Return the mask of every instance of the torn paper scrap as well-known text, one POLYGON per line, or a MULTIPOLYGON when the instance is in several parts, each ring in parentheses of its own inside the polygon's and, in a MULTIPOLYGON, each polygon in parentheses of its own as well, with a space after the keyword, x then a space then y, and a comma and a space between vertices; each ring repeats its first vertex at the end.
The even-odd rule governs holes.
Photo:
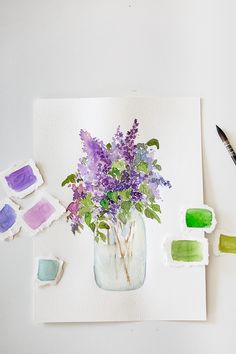
POLYGON ((197 230, 201 230, 207 233, 211 233, 214 230, 217 223, 216 220, 214 210, 210 207, 206 205, 201 205, 199 206, 187 207, 182 209, 181 214, 181 222, 182 226, 185 231, 197 230))
POLYGON ((0 240, 4 240, 8 239, 12 240, 16 234, 20 231, 21 228, 19 216, 19 209, 20 207, 9 199, 4 199, 6 200, 0 201, 0 240))
POLYGON ((24 229, 31 235, 36 235, 37 233, 50 226, 50 224, 61 217, 65 213, 65 209, 56 198, 52 197, 49 193, 43 192, 39 193, 29 207, 22 212, 22 220, 24 229))
POLYGON ((47 257, 41 256, 43 257, 37 257, 36 262, 36 282, 38 286, 55 285, 59 282, 62 276, 63 272, 63 268, 64 262, 60 259, 56 257, 52 256, 51 257, 47 257))
POLYGON ((186 235, 187 236, 175 237, 166 237, 163 244, 163 248, 165 261, 166 264, 172 266, 197 266, 208 265, 208 260, 209 256, 208 251, 208 240, 202 237, 186 235))
POLYGON ((9 197, 23 198, 28 195, 35 191, 39 186, 43 184, 43 179, 37 167, 36 166, 34 161, 30 159, 30 160, 16 165, 0 173, 0 180, 5 190, 9 197))

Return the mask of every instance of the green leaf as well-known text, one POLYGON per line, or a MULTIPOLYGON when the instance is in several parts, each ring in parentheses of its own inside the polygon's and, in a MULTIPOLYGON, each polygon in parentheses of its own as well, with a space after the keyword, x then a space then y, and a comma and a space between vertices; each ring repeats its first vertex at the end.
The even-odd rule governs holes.
POLYGON ((139 192, 140 192, 148 196, 150 195, 150 189, 146 183, 142 183, 139 187, 139 192))
POLYGON ((91 212, 86 212, 84 218, 85 220, 85 222, 89 227, 91 223, 92 216, 91 212))
POLYGON ((127 168, 126 167, 124 160, 117 160, 112 163, 112 168, 118 169, 121 173, 123 171, 127 168))
POLYGON ((105 198, 100 201, 100 205, 105 209, 107 209, 109 206, 109 200, 105 198))
POLYGON ((143 211, 144 206, 142 202, 137 202, 136 204, 135 202, 135 207, 138 211, 142 213, 143 211))
POLYGON ((109 144, 106 144, 106 148, 109 150, 110 150, 112 146, 111 143, 107 143, 109 144))
POLYGON ((111 200, 115 202, 119 201, 118 200, 118 192, 114 191, 115 192, 110 191, 107 193, 107 197, 111 200))
POLYGON ((106 242, 106 235, 103 233, 99 231, 97 231, 97 234, 103 242, 106 242))
POLYGON ((81 216, 85 215, 85 214, 90 212, 90 209, 88 207, 84 206, 82 206, 79 210, 79 215, 81 216))
POLYGON ((147 207, 144 212, 146 217, 148 218, 155 219, 160 223, 161 221, 159 217, 153 210, 148 207, 147 207))
POLYGON ((120 191, 119 194, 122 200, 129 200, 131 192, 129 189, 125 189, 127 190, 120 191))
POLYGON ((156 146, 157 149, 159 149, 159 141, 157 139, 153 138, 149 140, 146 144, 149 146, 156 146))
POLYGON ((101 229, 108 229, 106 230, 110 229, 110 227, 106 222, 102 221, 101 223, 100 221, 98 228, 101 229))
POLYGON ((138 143, 137 146, 138 149, 147 150, 146 144, 142 143, 138 143))
POLYGON ((95 231, 96 227, 96 226, 94 222, 93 222, 88 225, 93 232, 95 231))
POLYGON ((110 175, 115 178, 118 177, 120 177, 120 172, 117 168, 113 167, 108 173, 108 175, 110 175))
POLYGON ((157 160, 154 160, 153 162, 153 166, 159 171, 161 171, 161 167, 157 162, 157 160))
POLYGON ((127 218, 125 214, 121 212, 118 214, 118 219, 124 224, 128 223, 127 222, 127 218))
POLYGON ((99 236, 95 236, 95 240, 98 244, 99 240, 99 236))
POLYGON ((128 214, 130 210, 131 206, 131 201, 124 201, 121 203, 121 207, 125 213, 126 214, 128 214))
POLYGON ((148 167, 148 163, 144 161, 141 161, 137 166, 137 170, 141 172, 147 173, 149 172, 148 167))
POLYGON ((75 183, 75 182, 76 175, 75 174, 71 174, 66 177, 66 178, 61 184, 62 187, 69 183, 75 183))
POLYGON ((151 204, 150 206, 153 210, 158 212, 161 213, 160 205, 156 204, 151 204))
POLYGON ((93 207, 94 205, 93 201, 91 200, 92 194, 90 193, 88 193, 84 199, 81 199, 80 203, 86 207, 89 208, 93 207))

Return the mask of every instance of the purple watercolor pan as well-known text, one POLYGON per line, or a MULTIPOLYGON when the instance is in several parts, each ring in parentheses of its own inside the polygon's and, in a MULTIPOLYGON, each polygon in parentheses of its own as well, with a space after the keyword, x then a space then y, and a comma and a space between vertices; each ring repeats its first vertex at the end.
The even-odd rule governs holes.
POLYGON ((12 202, 11 200, 7 199, 8 200, 0 201, 0 239, 2 240, 9 239, 13 239, 13 238, 20 230, 20 226, 18 214, 19 214, 19 206, 12 202))
POLYGON ((33 160, 29 160, 27 162, 19 164, 13 167, 0 173, 0 179, 7 193, 10 197, 14 197, 23 198, 37 189, 43 182, 42 176, 41 175, 33 160))
POLYGON ((55 211, 54 207, 47 199, 43 198, 39 201, 31 208, 24 214, 23 219, 31 229, 35 230, 39 228, 42 224, 46 222, 55 211))
POLYGON ((22 216, 22 220, 25 227, 30 234, 34 235, 46 228, 54 221, 58 219, 65 211, 65 208, 60 204, 58 200, 54 198, 50 195, 46 193, 38 194, 38 195, 30 206, 30 207, 23 211, 22 216))

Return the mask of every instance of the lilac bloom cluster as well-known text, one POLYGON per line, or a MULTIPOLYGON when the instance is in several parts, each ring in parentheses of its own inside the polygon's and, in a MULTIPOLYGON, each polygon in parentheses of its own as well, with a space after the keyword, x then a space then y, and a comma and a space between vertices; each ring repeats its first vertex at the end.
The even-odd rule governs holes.
POLYGON ((136 143, 139 123, 135 118, 131 128, 125 135, 118 127, 110 143, 106 144, 103 141, 91 136, 87 131, 81 130, 80 135, 83 147, 84 156, 79 159, 76 173, 69 175, 62 183, 63 186, 67 184, 72 191, 73 195, 73 199, 67 208, 68 214, 68 219, 70 219, 73 233, 82 229, 84 224, 87 224, 94 233, 96 238, 100 238, 104 240, 105 235, 103 231, 110 228, 109 223, 121 222, 125 224, 134 208, 147 217, 156 220, 160 223, 160 207, 158 203, 161 198, 160 193, 160 187, 171 187, 170 182, 164 179, 160 174, 161 168, 155 157, 159 144, 158 140, 153 138, 146 143, 136 143))

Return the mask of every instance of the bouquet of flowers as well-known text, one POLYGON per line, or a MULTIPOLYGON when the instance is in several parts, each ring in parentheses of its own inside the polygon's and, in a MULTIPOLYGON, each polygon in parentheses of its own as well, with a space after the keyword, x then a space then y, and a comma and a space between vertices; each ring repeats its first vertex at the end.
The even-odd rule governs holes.
POLYGON ((161 167, 155 157, 156 151, 159 147, 159 143, 157 139, 153 138, 145 143, 136 143, 136 139, 138 134, 138 120, 134 119, 132 127, 125 135, 118 127, 110 143, 105 144, 102 140, 91 136, 89 132, 82 130, 80 132, 80 136, 83 146, 84 156, 79 159, 76 173, 71 174, 62 182, 62 186, 66 185, 73 191, 73 201, 67 206, 68 218, 71 222, 72 233, 80 232, 86 224, 94 233, 96 242, 100 240, 106 241, 106 232, 110 227, 110 223, 120 222, 126 224, 134 208, 146 217, 160 222, 160 207, 158 203, 160 199, 160 187, 171 187, 170 182, 164 179, 160 173, 161 167))

